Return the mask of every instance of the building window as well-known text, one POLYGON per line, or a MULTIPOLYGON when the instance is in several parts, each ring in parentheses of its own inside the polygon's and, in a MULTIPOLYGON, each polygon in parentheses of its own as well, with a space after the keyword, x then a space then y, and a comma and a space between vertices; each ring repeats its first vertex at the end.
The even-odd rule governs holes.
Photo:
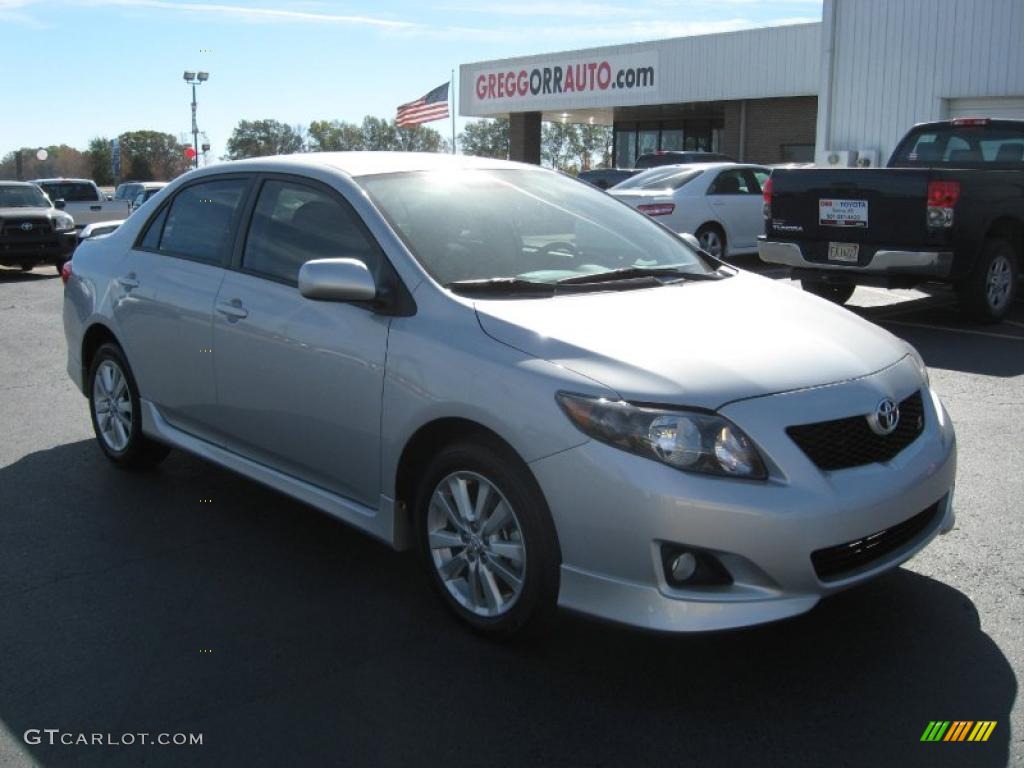
POLYGON ((815 144, 783 144, 781 147, 781 158, 783 162, 795 162, 799 163, 814 162, 814 156, 815 144))
POLYGON ((615 167, 622 168, 632 168, 635 162, 636 156, 636 130, 631 126, 627 128, 616 128, 615 135, 615 167))

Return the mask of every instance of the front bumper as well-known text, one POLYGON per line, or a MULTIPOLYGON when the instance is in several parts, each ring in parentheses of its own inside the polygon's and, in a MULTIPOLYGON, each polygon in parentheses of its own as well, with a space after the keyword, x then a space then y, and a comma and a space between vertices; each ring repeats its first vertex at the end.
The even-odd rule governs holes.
POLYGON ((0 264, 9 265, 19 265, 25 263, 55 263, 66 260, 74 250, 77 244, 77 234, 73 231, 57 232, 40 237, 30 238, 0 239, 0 264))
POLYGON ((813 260, 804 253, 800 243, 793 242, 769 240, 762 236, 758 239, 758 253, 763 262, 799 268, 818 269, 855 274, 895 276, 902 275, 940 278, 946 278, 951 274, 953 262, 953 252, 940 250, 911 251, 895 249, 879 249, 862 263, 846 264, 826 261, 819 253, 813 260))
POLYGON ((732 628, 785 618, 808 611, 824 596, 868 580, 912 557, 938 533, 953 528, 952 492, 956 466, 955 434, 946 412, 925 387, 925 427, 920 437, 889 462, 830 472, 820 471, 784 433, 785 425, 807 422, 807 414, 851 415, 871 411, 882 396, 903 397, 921 386, 915 367, 908 359, 875 375, 835 385, 737 402, 720 410, 756 441, 772 470, 769 481, 744 481, 689 474, 594 441, 530 464, 552 510, 563 556, 559 602, 564 607, 626 624, 667 631, 696 631, 732 628), (913 538, 839 578, 820 580, 811 559, 812 553, 892 528, 936 504, 936 514, 913 538), (715 555, 732 576, 732 585, 679 589, 667 583, 660 554, 663 543, 697 548, 715 555))

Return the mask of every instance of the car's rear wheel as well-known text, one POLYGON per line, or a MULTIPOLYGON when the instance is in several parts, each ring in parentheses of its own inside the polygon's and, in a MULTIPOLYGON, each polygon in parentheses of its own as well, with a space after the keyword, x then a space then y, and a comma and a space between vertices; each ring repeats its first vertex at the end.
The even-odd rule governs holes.
POLYGON ((727 257, 727 239, 725 233, 719 226, 712 224, 705 224, 700 227, 695 234, 702 249, 716 258, 723 259, 727 257))
POLYGON ((58 276, 62 275, 62 271, 63 267, 70 259, 63 259, 55 262, 54 266, 56 270, 58 276))
POLYGON ((118 466, 131 469, 148 468, 156 465, 166 457, 169 451, 167 447, 148 438, 142 433, 140 400, 136 383, 121 348, 113 343, 106 343, 98 349, 92 361, 88 377, 90 412, 96 438, 105 455, 118 466))
POLYGON ((845 283, 833 283, 822 281, 805 279, 801 279, 801 285, 804 291, 841 305, 846 303, 850 299, 856 288, 855 284, 845 283))
POLYGON ((22 272, 28 272, 34 269, 35 264, 31 263, 23 263, 18 266, 22 272))
POLYGON ((436 455, 421 478, 415 506, 415 522, 420 554, 443 601, 460 618, 475 630, 496 636, 507 636, 541 626, 555 610, 558 592, 560 560, 557 538, 545 500, 524 463, 498 441, 481 438, 449 445, 436 455))
POLYGON ((981 256, 973 272, 964 280, 956 286, 961 308, 969 317, 983 323, 998 323, 1008 314, 1018 290, 1019 269, 1017 257, 1011 242, 1003 238, 988 238, 983 245, 981 256))

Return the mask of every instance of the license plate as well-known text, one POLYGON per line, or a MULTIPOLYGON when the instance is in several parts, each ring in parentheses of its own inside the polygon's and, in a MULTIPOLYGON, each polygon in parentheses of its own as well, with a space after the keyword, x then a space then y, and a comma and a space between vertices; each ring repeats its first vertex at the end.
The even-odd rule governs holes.
POLYGON ((859 255, 859 244, 855 243, 840 243, 830 242, 828 248, 828 260, 843 263, 857 263, 859 255))
POLYGON ((868 224, 868 201, 862 200, 819 199, 819 226, 826 226, 867 228, 868 224))

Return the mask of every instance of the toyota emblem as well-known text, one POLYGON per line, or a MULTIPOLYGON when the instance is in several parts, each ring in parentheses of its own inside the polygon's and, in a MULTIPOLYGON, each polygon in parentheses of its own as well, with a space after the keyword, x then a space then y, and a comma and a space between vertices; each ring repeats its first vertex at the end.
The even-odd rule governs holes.
POLYGON ((29 222, 25 222, 20 225, 20 229, 26 232, 32 231, 34 227, 33 223, 29 222))
POLYGON ((898 405, 891 398, 884 398, 878 405, 874 413, 867 417, 869 425, 873 432, 881 436, 886 436, 892 434, 898 426, 900 417, 898 405))

